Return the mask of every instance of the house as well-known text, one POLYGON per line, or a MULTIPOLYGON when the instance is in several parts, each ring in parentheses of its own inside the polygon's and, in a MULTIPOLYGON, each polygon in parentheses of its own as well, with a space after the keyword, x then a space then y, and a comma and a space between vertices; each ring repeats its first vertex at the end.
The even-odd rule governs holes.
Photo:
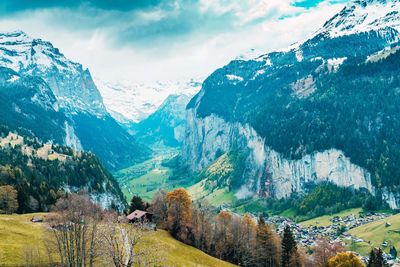
POLYGON ((139 210, 135 210, 135 211, 128 215, 127 218, 129 221, 129 223, 151 223, 152 221, 153 214, 145 211, 139 210))

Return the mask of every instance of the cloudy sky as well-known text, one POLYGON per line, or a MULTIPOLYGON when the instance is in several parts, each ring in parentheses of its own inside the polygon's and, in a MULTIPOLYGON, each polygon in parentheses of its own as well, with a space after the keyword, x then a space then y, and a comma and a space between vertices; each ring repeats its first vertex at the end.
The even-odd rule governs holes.
POLYGON ((328 19, 342 8, 348 0, 56 0, 0 0, 0 31, 23 30, 33 37, 49 40, 67 56, 89 68, 93 75, 107 81, 129 80, 139 82, 175 80, 186 80, 193 78, 205 77, 217 68, 222 66, 238 56, 245 55, 254 50, 261 53, 283 48, 295 42, 306 38, 320 27, 328 19))

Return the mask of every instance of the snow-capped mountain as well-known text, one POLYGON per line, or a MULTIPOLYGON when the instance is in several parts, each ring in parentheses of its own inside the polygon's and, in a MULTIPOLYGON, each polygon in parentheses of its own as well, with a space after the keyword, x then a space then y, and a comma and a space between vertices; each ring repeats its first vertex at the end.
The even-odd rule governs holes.
POLYGON ((241 180, 233 190, 238 198, 257 196, 283 198, 295 193, 306 194, 309 185, 328 181, 343 186, 366 190, 379 197, 393 208, 400 208, 400 173, 397 167, 400 163, 398 134, 400 130, 400 57, 399 0, 353 0, 311 37, 286 49, 262 55, 249 60, 236 59, 211 74, 204 82, 201 91, 188 103, 187 128, 183 145, 182 162, 188 164, 193 171, 198 172, 209 166, 223 153, 239 152, 245 165, 237 169, 241 180))
POLYGON ((138 144, 134 138, 125 131, 107 111, 103 103, 102 97, 93 81, 88 69, 84 69, 81 64, 69 60, 56 48, 49 42, 39 39, 35 39, 20 31, 5 33, 0 33, 0 96, 1 110, 0 123, 6 124, 13 129, 18 129, 31 134, 45 142, 52 142, 69 146, 77 150, 87 150, 96 153, 109 168, 117 168, 140 160, 146 157, 150 151, 145 146, 138 144))
POLYGON ((400 0, 353 0, 339 13, 327 22, 322 29, 317 32, 317 34, 323 33, 326 36, 331 38, 371 31, 383 30, 391 28, 400 31, 400 0))
POLYGON ((138 122, 146 118, 151 114, 155 112, 166 99, 170 95, 185 95, 191 97, 199 91, 201 86, 200 79, 192 80, 188 82, 159 82, 140 84, 129 81, 123 81, 116 83, 106 82, 100 79, 95 78, 95 82, 99 89, 107 109, 113 117, 122 123, 138 122))
POLYGON ((58 101, 59 106, 70 112, 84 112, 93 114, 101 117, 106 115, 106 110, 103 104, 101 96, 92 80, 90 73, 88 69, 83 69, 82 65, 74 62, 68 59, 56 48, 49 42, 39 39, 35 39, 20 31, 5 33, 0 33, 0 65, 13 70, 22 75, 26 75, 39 76, 46 81, 56 97, 58 101))

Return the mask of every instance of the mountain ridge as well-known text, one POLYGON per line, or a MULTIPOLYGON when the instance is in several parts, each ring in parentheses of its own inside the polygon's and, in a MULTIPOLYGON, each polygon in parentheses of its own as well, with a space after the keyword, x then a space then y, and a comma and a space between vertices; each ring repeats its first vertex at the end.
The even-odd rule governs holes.
MULTIPOLYGON (((322 29, 305 41, 287 49, 262 55, 247 61, 235 60, 211 74, 204 82, 202 89, 188 104, 187 130, 183 150, 183 162, 187 162, 193 171, 199 171, 215 161, 216 155, 238 149, 245 157, 246 166, 242 179, 242 187, 235 193, 244 197, 270 197, 283 198, 295 193, 306 193, 308 184, 323 181, 330 181, 342 186, 362 187, 380 196, 394 208, 400 207, 400 177, 395 167, 397 142, 394 133, 399 121, 397 108, 399 100, 397 96, 399 52, 395 49, 399 44, 400 32, 394 28, 387 27, 351 32, 330 38, 324 30, 331 24, 327 23, 322 29), (388 54, 375 62, 369 62, 368 58, 379 53, 388 54)), ((399 1, 384 1, 379 6, 383 17, 392 12, 390 5, 399 1)), ((343 16, 353 17, 344 11, 351 3, 333 18, 340 21, 343 16)), ((369 5, 375 5, 377 1, 370 1, 369 5)))
POLYGON ((144 159, 150 154, 150 149, 140 144, 119 125, 106 110, 101 96, 94 82, 88 69, 83 69, 82 65, 69 60, 56 48, 50 42, 32 38, 20 30, 9 33, 0 33, 0 65, 2 73, 1 77, 3 86, 0 91, 0 99, 5 102, 3 110, 4 116, 0 119, 2 123, 10 125, 15 129, 24 128, 46 141, 69 145, 78 150, 82 149, 96 153, 109 168, 113 169, 126 166, 144 159), (43 129, 40 124, 47 125, 48 129, 43 129))

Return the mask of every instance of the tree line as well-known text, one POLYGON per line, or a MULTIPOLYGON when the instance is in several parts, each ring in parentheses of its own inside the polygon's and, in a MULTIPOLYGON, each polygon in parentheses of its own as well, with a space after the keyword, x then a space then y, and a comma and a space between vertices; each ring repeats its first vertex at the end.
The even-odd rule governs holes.
MULTIPOLYGON (((274 227, 266 223, 262 217, 256 219, 248 213, 243 216, 224 210, 217 212, 204 203, 193 203, 189 194, 185 189, 180 188, 170 192, 160 191, 156 193, 149 208, 154 214, 154 218, 158 226, 168 230, 174 238, 189 245, 193 246, 217 258, 242 266, 294 267, 299 266, 333 267, 340 266, 366 266, 355 254, 346 251, 341 244, 324 239, 319 239, 314 247, 308 250, 298 245, 290 225, 286 225, 279 235, 274 227)), ((372 250, 373 255, 381 256, 371 256, 370 262, 377 265, 368 264, 368 266, 386 266, 380 250, 372 250)))

